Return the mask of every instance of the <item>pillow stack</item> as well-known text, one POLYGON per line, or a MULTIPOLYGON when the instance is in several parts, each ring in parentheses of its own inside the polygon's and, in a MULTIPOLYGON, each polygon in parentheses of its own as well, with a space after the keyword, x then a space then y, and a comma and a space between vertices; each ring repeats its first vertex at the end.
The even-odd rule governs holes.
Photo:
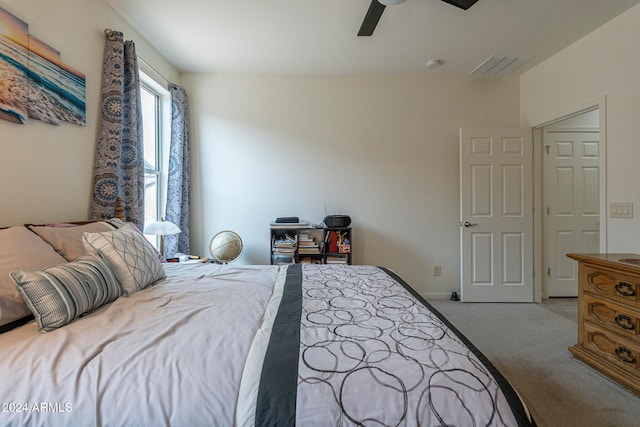
MULTIPOLYGON (((28 234, 20 233, 20 238, 29 241, 34 245, 45 245, 37 249, 48 255, 31 263, 21 263, 21 270, 16 270, 15 265, 3 266, 1 270, 11 269, 10 276, 15 284, 12 293, 7 290, 7 285, 0 280, 0 320, 7 323, 25 316, 31 311, 36 319, 40 330, 47 332, 63 326, 84 314, 100 307, 123 295, 130 295, 166 276, 156 250, 137 229, 128 224, 116 224, 121 228, 104 230, 102 226, 93 224, 88 226, 70 227, 63 232, 53 232, 49 229, 32 230, 42 237, 43 241, 24 227, 12 227, 24 229, 28 234), (15 305, 12 310, 7 310, 6 305, 15 305), (56 248, 57 253, 45 241, 56 248), (25 266, 36 270, 26 270, 25 266)), ((6 230, 0 230, 0 239, 7 234, 6 230)), ((0 244, 0 248, 12 247, 0 244)), ((17 247, 21 247, 25 244, 21 242, 17 247)))

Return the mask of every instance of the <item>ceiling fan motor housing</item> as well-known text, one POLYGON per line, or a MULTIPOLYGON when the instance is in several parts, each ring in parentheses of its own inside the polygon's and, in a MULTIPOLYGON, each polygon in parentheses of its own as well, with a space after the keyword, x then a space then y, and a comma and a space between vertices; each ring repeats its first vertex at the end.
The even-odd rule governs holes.
POLYGON ((469 8, 475 4, 478 0, 441 0, 443 1, 450 4, 465 10, 469 9, 469 8))

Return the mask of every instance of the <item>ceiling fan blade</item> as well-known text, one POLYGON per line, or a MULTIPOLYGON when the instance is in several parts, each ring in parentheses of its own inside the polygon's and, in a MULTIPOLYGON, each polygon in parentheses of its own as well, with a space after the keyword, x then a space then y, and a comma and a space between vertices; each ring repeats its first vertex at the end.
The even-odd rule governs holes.
POLYGON ((443 1, 450 4, 465 10, 469 9, 469 8, 475 4, 478 0, 441 0, 443 1))
POLYGON ((372 0, 357 36, 371 36, 373 33, 377 25, 386 6, 380 3, 376 0, 372 0))

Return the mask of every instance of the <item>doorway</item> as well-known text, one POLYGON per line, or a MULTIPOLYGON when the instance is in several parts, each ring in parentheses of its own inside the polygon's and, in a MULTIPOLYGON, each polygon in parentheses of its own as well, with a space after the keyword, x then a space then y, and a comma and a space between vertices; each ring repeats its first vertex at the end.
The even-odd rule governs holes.
POLYGON ((578 272, 576 263, 566 257, 566 253, 599 252, 604 245, 604 219, 606 214, 604 195, 604 145, 601 128, 601 120, 602 112, 599 107, 592 107, 577 114, 569 115, 536 128, 539 141, 541 166, 540 229, 541 246, 540 262, 542 297, 576 297, 578 292, 578 272))

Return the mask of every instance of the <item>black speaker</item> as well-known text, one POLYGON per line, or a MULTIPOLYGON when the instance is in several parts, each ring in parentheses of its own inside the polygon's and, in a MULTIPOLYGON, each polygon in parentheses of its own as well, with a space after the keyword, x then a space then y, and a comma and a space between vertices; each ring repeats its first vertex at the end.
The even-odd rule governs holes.
POLYGON ((325 226, 331 228, 348 227, 351 223, 351 218, 347 215, 329 215, 324 218, 324 222, 325 226))

